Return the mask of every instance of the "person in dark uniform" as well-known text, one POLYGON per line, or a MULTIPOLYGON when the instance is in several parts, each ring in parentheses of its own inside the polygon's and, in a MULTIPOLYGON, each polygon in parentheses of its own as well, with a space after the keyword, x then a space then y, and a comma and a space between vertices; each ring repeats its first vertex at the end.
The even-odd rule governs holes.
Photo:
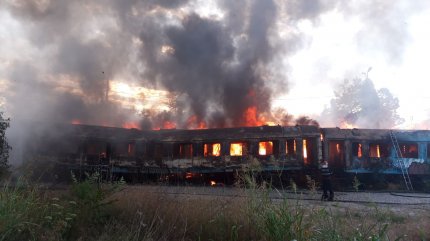
POLYGON ((322 161, 321 163, 320 170, 322 178, 322 185, 323 193, 321 199, 323 201, 327 201, 325 200, 332 201, 333 201, 334 197, 334 193, 332 189, 331 177, 332 173, 328 166, 328 162, 326 161, 322 161))

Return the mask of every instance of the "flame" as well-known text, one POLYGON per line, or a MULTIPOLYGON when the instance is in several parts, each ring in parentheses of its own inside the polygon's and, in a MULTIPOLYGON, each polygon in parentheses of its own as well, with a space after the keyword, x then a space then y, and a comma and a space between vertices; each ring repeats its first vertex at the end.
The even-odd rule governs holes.
POLYGON ((162 125, 163 126, 154 127, 153 130, 169 129, 176 129, 176 123, 172 121, 164 121, 162 125))
POLYGON ((342 121, 340 124, 340 128, 351 129, 357 128, 359 127, 355 125, 347 122, 348 121, 342 121))
POLYGON ((294 147, 293 150, 294 148, 294 153, 296 153, 296 141, 294 138, 293 143, 294 147))
POLYGON ((126 123, 122 124, 122 127, 128 129, 140 129, 138 124, 135 122, 124 122, 126 123))
POLYGON ((324 141, 324 139, 323 134, 320 134, 320 141, 324 141))
POLYGON ((243 147, 244 143, 231 143, 230 146, 230 155, 233 156, 242 156, 243 154, 243 147))
POLYGON ((80 120, 76 119, 73 119, 71 122, 71 124, 75 125, 79 125, 82 124, 80 120))
POLYGON ((259 126, 266 125, 273 126, 277 124, 273 121, 270 121, 266 119, 266 117, 258 113, 257 108, 256 106, 251 106, 246 109, 243 115, 244 121, 245 121, 244 125, 247 126, 259 126))
POLYGON ((265 156, 263 155, 269 155, 273 153, 273 142, 271 141, 268 141, 264 142, 259 142, 259 155, 265 156))
POLYGON ((193 177, 193 173, 189 172, 187 172, 185 176, 186 179, 192 179, 193 177))
POLYGON ((207 129, 207 126, 205 121, 201 120, 195 115, 194 115, 190 117, 189 117, 186 123, 188 129, 207 129))
POLYGON ((211 186, 215 186, 216 184, 216 182, 212 180, 211 179, 210 184, 211 186))
POLYGON ((303 154, 304 162, 306 165, 307 161, 307 141, 305 140, 303 140, 303 154))
POLYGON ((340 152, 340 145, 338 144, 336 144, 336 151, 338 155, 340 152))
POLYGON ((214 143, 212 144, 204 144, 204 155, 205 157, 210 156, 220 156, 221 152, 220 153, 221 148, 221 144, 219 143, 214 143))
POLYGON ((362 145, 360 144, 358 144, 358 156, 359 158, 362 157, 362 145))
POLYGON ((380 158, 380 146, 378 145, 376 146, 377 150, 376 149, 377 152, 377 157, 380 158))

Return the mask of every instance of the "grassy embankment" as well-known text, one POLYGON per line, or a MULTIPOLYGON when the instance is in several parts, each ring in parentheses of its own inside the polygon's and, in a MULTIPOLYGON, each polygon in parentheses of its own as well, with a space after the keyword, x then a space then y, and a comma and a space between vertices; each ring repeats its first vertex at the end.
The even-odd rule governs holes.
POLYGON ((222 197, 218 198, 200 197, 180 197, 164 194, 157 194, 127 187, 121 182, 99 184, 97 174, 82 182, 75 181, 68 191, 45 191, 21 182, 14 187, 4 187, 0 196, 0 240, 153 240, 331 240, 424 240, 429 235, 409 222, 408 217, 396 214, 392 211, 372 205, 359 208, 338 206, 334 203, 313 203, 299 200, 295 201, 287 200, 275 202, 269 198, 270 187, 266 184, 258 185, 250 175, 244 177, 243 182, 247 187, 244 191, 248 195, 240 198, 222 197))

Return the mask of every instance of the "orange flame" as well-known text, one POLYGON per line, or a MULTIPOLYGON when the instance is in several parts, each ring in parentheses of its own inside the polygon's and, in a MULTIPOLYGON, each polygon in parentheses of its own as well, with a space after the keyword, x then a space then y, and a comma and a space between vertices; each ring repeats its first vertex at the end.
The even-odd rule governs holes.
POLYGON ((377 147, 376 152, 377 150, 377 156, 379 159, 381 155, 380 154, 380 146, 379 145, 375 146, 377 147))
POLYGON ((259 155, 265 156, 263 155, 269 155, 273 154, 273 142, 271 141, 268 141, 264 142, 259 142, 259 155))
POLYGON ((220 156, 221 152, 220 153, 221 148, 221 144, 219 143, 214 143, 212 144, 204 144, 204 155, 205 157, 210 156, 220 156))
POLYGON ((195 115, 194 115, 190 117, 189 117, 186 123, 187 123, 187 128, 192 129, 206 129, 207 127, 206 123, 202 120, 198 120, 200 119, 195 115))
POLYGON ((306 140, 303 140, 303 153, 304 163, 307 164, 307 142, 306 140))
POLYGON ((246 109, 244 114, 245 124, 247 126, 259 126, 265 124, 263 121, 259 120, 258 116, 257 115, 257 107, 255 106, 251 106, 246 109))
POLYGON ((215 186, 216 184, 216 182, 212 180, 211 179, 210 184, 211 186, 215 186))
POLYGON ((140 129, 138 124, 134 122, 125 122, 122 126, 123 128, 130 129, 140 129))
POLYGON ((358 144, 358 155, 357 155, 359 158, 362 157, 362 145, 360 144, 358 144))
POLYGON ((233 156, 242 156, 243 154, 243 149, 244 143, 231 143, 230 146, 230 155, 233 156))
POLYGON ((353 124, 349 123, 346 121, 342 121, 340 124, 340 128, 351 129, 357 128, 357 126, 353 124))

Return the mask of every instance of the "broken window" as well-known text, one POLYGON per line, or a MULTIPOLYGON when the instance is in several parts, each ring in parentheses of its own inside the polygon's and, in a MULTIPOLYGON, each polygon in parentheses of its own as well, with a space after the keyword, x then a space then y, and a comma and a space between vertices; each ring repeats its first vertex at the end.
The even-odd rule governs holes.
POLYGON ((352 156, 355 157, 361 158, 363 154, 363 151, 362 144, 357 142, 353 142, 352 145, 352 156))
POLYGON ((205 143, 204 146, 204 155, 205 157, 212 156, 220 156, 221 154, 221 143, 205 143))
POLYGON ((130 156, 130 157, 134 156, 135 152, 135 143, 133 142, 125 142, 123 143, 118 143, 115 147, 115 151, 118 156, 130 156))
POLYGON ((230 156, 242 156, 247 155, 247 151, 248 147, 247 148, 247 143, 243 142, 235 142, 230 144, 230 156))
POLYGON ((86 154, 91 155, 106 155, 106 143, 102 142, 101 142, 93 141, 95 142, 91 142, 87 143, 86 148, 86 154))
POLYGON ((174 149, 174 156, 177 158, 192 158, 193 152, 193 145, 190 143, 181 143, 179 144, 175 144, 174 149))
POLYGON ((399 143, 399 147, 401 151, 402 155, 402 157, 407 158, 418 158, 418 145, 414 143, 399 143))
POLYGON ((305 138, 307 139, 303 139, 303 161, 305 164, 309 164, 310 162, 310 160, 316 160, 318 157, 316 152, 317 150, 316 146, 315 139, 311 138, 305 138))
POLYGON ((342 166, 344 163, 344 142, 342 141, 330 141, 329 144, 329 165, 340 166, 342 166))
POLYGON ((287 156, 296 156, 296 149, 297 151, 296 140, 294 139, 288 139, 286 142, 286 152, 287 156))
POLYGON ((374 158, 383 158, 388 157, 389 154, 388 149, 388 145, 383 143, 373 143, 369 144, 369 157, 374 158))
POLYGON ((262 156, 271 155, 273 155, 273 142, 271 141, 262 141, 264 142, 259 142, 259 147, 258 154, 262 156))
POLYGON ((162 160, 163 154, 163 144, 159 143, 156 143, 154 146, 154 159, 157 160, 162 160))

